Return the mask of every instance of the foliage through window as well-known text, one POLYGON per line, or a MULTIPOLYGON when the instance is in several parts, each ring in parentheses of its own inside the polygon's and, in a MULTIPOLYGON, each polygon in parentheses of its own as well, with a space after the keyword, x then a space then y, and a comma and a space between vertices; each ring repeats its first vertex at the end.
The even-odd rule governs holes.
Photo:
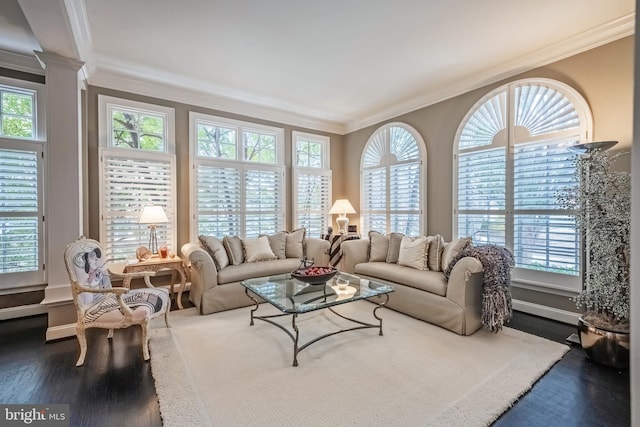
POLYGON ((306 227, 307 236, 314 237, 319 237, 326 232, 327 228, 331 221, 329 213, 331 206, 331 196, 332 176, 329 164, 330 139, 327 137, 294 131, 292 135, 294 160, 293 177, 293 184, 294 228, 306 227))
POLYGON ((363 153, 361 163, 361 221, 363 233, 374 230, 384 233, 397 232, 409 235, 422 235, 425 220, 423 216, 426 184, 425 179, 426 150, 424 142, 416 130, 406 124, 392 123, 379 128, 369 139, 363 153))
POLYGON ((190 112, 191 154, 193 173, 191 186, 193 212, 192 239, 199 235, 256 237, 262 234, 270 234, 282 230, 285 224, 284 205, 284 172, 282 156, 283 133, 282 129, 190 112))
POLYGON ((590 124, 590 116, 585 101, 571 88, 556 81, 538 79, 515 82, 498 88, 479 101, 470 111, 461 124, 456 139, 454 160, 456 173, 455 236, 471 236, 475 244, 495 244, 505 246, 514 252, 516 263, 514 277, 559 284, 560 287, 575 287, 579 280, 547 277, 546 273, 558 273, 576 277, 580 270, 580 240, 569 212, 558 207, 556 203, 556 193, 574 183, 573 165, 574 155, 567 147, 585 141, 590 124))
POLYGON ((159 205, 163 207, 169 220, 169 224, 158 224, 157 231, 159 245, 166 244, 175 251, 176 238, 175 233, 175 183, 176 179, 174 145, 174 109, 99 95, 100 113, 99 121, 100 131, 100 212, 101 224, 100 239, 104 249, 112 259, 122 259, 134 254, 139 246, 149 246, 149 230, 146 225, 138 224, 138 216, 145 205, 159 205))
POLYGON ((36 137, 35 126, 35 107, 36 91, 0 85, 0 136, 4 137, 34 139, 36 137))

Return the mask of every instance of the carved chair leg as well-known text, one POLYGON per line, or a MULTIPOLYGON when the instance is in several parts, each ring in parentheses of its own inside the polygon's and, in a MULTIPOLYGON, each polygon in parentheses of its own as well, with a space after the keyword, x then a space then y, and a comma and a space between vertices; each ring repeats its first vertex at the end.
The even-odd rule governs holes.
POLYGON ((146 361, 150 359, 148 344, 148 322, 146 322, 141 324, 142 339, 143 355, 144 360, 146 361))
POLYGON ((165 322, 167 327, 171 327, 171 325, 169 323, 169 306, 167 306, 165 312, 164 316, 165 318, 165 322))
POLYGON ((82 327, 76 327, 76 333, 80 348, 80 352, 79 357, 77 361, 76 366, 82 366, 84 362, 86 354, 87 348, 87 343, 85 333, 85 329, 82 327))
POLYGON ((107 337, 108 339, 112 339, 113 338, 113 334, 114 330, 113 329, 109 329, 108 335, 107 337))

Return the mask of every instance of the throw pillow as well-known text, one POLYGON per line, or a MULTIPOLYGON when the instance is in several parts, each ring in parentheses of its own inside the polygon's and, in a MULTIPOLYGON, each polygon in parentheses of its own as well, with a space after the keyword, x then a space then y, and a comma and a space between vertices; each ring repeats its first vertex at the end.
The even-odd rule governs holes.
POLYGON ((389 247, 389 237, 376 231, 369 231, 369 262, 385 262, 386 260, 389 247))
POLYGON ((425 236, 415 237, 404 236, 401 242, 398 260, 398 264, 421 270, 428 270, 427 264, 428 239, 425 236))
POLYGON ((442 254, 441 267, 442 271, 447 270, 450 264, 458 255, 461 251, 471 244, 472 240, 470 237, 466 237, 457 239, 445 244, 442 254))
POLYGON ((217 269, 220 270, 224 268, 229 265, 230 261, 225 248, 220 240, 213 236, 208 236, 200 235, 198 238, 201 245, 211 256, 217 269))
POLYGON ((391 233, 389 237, 389 247, 386 260, 387 263, 398 263, 398 260, 401 242, 404 235, 401 233, 391 233))
POLYGON ((304 242, 306 230, 305 228, 301 228, 291 232, 286 235, 286 243, 285 254, 286 258, 295 258, 302 259, 304 256, 304 242))
POLYGON ((260 261, 277 259, 276 255, 272 252, 267 236, 263 236, 256 238, 248 238, 241 241, 244 249, 245 262, 255 262, 260 261))
POLYGON ((239 265, 243 263, 244 259, 242 241, 238 236, 225 236, 223 239, 223 246, 225 247, 227 254, 229 258, 230 264, 235 265, 239 265))
POLYGON ((270 235, 266 235, 270 245, 271 249, 276 257, 279 259, 286 259, 286 243, 287 233, 283 231, 270 235))
POLYGON ((435 271, 442 271, 442 260, 442 255, 445 244, 443 237, 438 234, 434 236, 428 236, 429 245, 428 252, 428 266, 430 270, 435 271))

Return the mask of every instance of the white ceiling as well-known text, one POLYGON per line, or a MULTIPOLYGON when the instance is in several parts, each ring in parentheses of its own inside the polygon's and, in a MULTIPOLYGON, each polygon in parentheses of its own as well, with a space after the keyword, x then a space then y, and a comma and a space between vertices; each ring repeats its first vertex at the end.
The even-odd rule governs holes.
POLYGON ((45 50, 86 61, 85 73, 88 83, 336 133, 346 133, 597 46, 634 33, 635 0, 545 0, 525 1, 503 0, 235 0, 0 0, 0 50, 0 67, 19 54, 33 55, 32 50, 45 50))

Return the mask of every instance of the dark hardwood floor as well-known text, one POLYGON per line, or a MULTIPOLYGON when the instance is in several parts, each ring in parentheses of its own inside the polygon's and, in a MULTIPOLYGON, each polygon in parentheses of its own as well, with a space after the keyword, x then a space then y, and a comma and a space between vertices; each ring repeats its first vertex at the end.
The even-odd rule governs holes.
MULTIPOLYGON (((88 337, 89 347, 84 367, 75 368, 79 345, 75 339, 65 339, 45 344, 46 315, 0 321, 0 404, 70 404, 70 426, 162 426, 150 365, 142 361, 139 327, 116 331, 112 343, 107 340, 105 331, 93 330, 88 337)), ((585 358, 580 348, 573 347, 563 358, 505 413, 495 422, 493 426, 582 426, 630 426, 629 373, 596 365, 585 358)), ((516 312, 509 326, 562 343, 576 328, 534 316, 516 312)), ((185 294, 183 298, 184 307, 190 307, 185 294)))

